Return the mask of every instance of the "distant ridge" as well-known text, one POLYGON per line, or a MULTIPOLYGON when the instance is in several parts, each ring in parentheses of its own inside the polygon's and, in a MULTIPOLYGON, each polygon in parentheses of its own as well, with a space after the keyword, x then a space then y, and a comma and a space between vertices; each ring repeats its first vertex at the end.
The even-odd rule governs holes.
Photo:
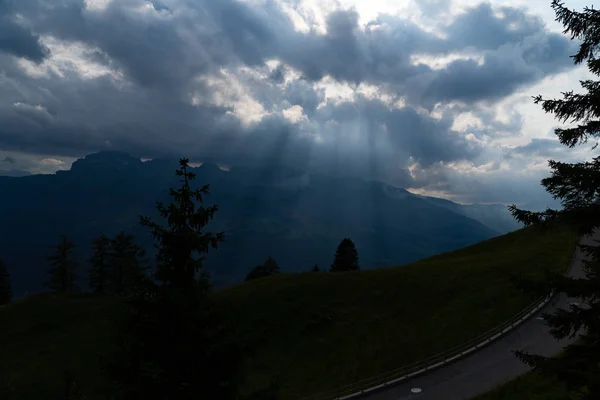
MULTIPOLYGON (((414 195, 407 191, 378 182, 348 177, 339 178, 285 167, 266 168, 233 166, 225 172, 212 161, 194 169, 197 185, 210 184, 210 194, 206 199, 207 204, 218 204, 219 210, 209 229, 225 231, 225 241, 218 251, 209 253, 206 263, 216 285, 221 286, 241 281, 250 268, 272 255, 284 271, 304 271, 316 264, 328 265, 341 238, 350 237, 357 244, 362 268, 368 269, 407 263, 442 252, 457 249, 506 232, 513 228, 504 220, 511 217, 496 207, 480 206, 462 206, 446 200, 414 195)), ((0 233, 0 252, 14 276, 15 293, 41 290, 45 267, 44 257, 49 245, 53 245, 62 232, 77 242, 79 259, 83 262, 89 257, 91 240, 101 234, 113 235, 122 230, 129 232, 151 253, 152 237, 138 225, 139 215, 155 215, 156 200, 169 201, 168 190, 179 182, 174 174, 178 159, 154 159, 146 162, 123 152, 101 152, 89 155, 74 162, 71 170, 51 175, 35 175, 24 178, 0 177, 0 193, 4 194, 0 216, 5 228, 0 233)))

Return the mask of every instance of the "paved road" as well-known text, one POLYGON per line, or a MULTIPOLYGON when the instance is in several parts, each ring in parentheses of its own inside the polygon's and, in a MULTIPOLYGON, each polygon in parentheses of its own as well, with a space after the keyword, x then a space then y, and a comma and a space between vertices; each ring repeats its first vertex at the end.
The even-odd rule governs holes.
MULTIPOLYGON (((548 356, 558 354, 570 340, 557 341, 549 334, 548 329, 543 320, 538 319, 543 312, 550 312, 556 307, 566 308, 571 301, 578 301, 561 294, 530 319, 526 321, 513 331, 489 345, 474 353, 464 358, 426 374, 416 377, 396 386, 367 395, 361 398, 372 400, 411 400, 415 399, 424 400, 466 400, 490 390, 499 385, 508 381, 530 369, 516 358, 512 350, 523 350, 548 356), (419 387, 423 391, 417 395, 411 394, 411 388, 419 387)), ((571 261, 570 275, 576 277, 583 277, 582 262, 584 255, 578 250, 571 261)), ((600 240, 600 229, 592 237, 584 238, 584 244, 594 244, 593 239, 600 240)))

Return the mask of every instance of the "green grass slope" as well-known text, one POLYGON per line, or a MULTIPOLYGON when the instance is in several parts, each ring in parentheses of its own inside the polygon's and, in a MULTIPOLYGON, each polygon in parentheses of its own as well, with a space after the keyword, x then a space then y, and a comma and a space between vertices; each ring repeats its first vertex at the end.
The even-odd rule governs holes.
POLYGON ((575 400, 577 397, 575 392, 569 392, 565 384, 550 376, 544 375, 538 372, 532 371, 506 383, 489 392, 477 397, 472 400, 567 400, 571 399, 575 400))
MULTIPOLYGON (((565 382, 560 381, 555 377, 551 375, 542 373, 541 371, 532 370, 502 384, 488 392, 476 397, 471 400, 574 400, 581 399, 581 394, 587 392, 586 387, 578 388, 568 388, 565 382)), ((560 359, 565 353, 564 351, 555 357, 560 359)))
POLYGON ((531 302, 531 298, 517 290, 510 282, 510 274, 517 273, 532 277, 542 277, 545 268, 561 272, 569 263, 577 240, 574 234, 564 229, 542 234, 532 229, 525 229, 468 247, 405 266, 353 273, 308 273, 295 276, 283 275, 247 283, 226 289, 216 294, 216 299, 242 314, 239 333, 261 342, 256 357, 248 362, 249 389, 266 385, 273 376, 281 380, 283 398, 292 398, 349 383, 413 362, 468 340, 496 326, 519 311, 531 302))
MULTIPOLYGON (((292 399, 367 377, 441 351, 480 334, 505 320, 527 305, 532 300, 514 288, 509 279, 510 274, 520 272, 531 277, 542 276, 545 268, 559 272, 568 265, 576 240, 574 233, 563 228, 541 234, 533 229, 525 229, 456 251, 405 266, 353 273, 310 273, 295 275, 282 275, 237 285, 214 293, 214 300, 238 313, 238 329, 240 337, 257 345, 255 355, 247 361, 248 390, 266 385, 275 377, 282 384, 281 399, 292 399)), ((102 384, 97 357, 109 350, 112 335, 110 321, 118 303, 118 299, 79 294, 75 295, 40 295, 19 301, 0 309, 0 399, 11 399, 6 389, 11 389, 16 400, 61 398, 63 370, 72 371, 88 399, 101 399, 93 392, 102 384)))
POLYGON ((74 294, 68 295, 42 294, 17 301, 0 309, 0 400, 64 400, 64 372, 69 371, 75 374, 75 379, 85 392, 88 399, 94 399, 93 389, 102 387, 102 379, 99 372, 99 354, 105 354, 111 349, 112 317, 121 300, 113 297, 105 297, 89 294, 74 294))

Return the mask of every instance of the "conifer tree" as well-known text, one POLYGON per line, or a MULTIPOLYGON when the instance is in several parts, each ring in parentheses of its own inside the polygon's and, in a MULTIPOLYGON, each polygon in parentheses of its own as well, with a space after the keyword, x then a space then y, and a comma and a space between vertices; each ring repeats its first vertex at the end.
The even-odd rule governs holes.
POLYGON ((344 238, 341 242, 338 247, 334 256, 334 260, 330 268, 330 272, 353 271, 358 271, 360 270, 358 253, 354 244, 352 240, 348 238, 344 238))
POLYGON ((249 272, 245 279, 245 281, 262 278, 276 274, 280 272, 280 268, 274 259, 270 255, 265 262, 261 265, 256 266, 249 272))
POLYGON ((94 240, 92 245, 93 255, 90 260, 89 281, 89 286, 92 291, 99 293, 107 293, 109 289, 108 279, 109 281, 109 251, 111 242, 109 238, 104 235, 102 235, 94 240))
POLYGON ((76 269, 78 264, 74 257, 75 244, 70 241, 66 235, 61 235, 59 243, 53 247, 54 253, 46 257, 50 267, 46 284, 50 290, 60 292, 71 292, 76 290, 76 269))
POLYGON ((318 266, 318 264, 314 264, 314 265, 311 272, 320 272, 320 270, 318 266))
POLYGON ((239 349, 231 344, 226 327, 207 296, 210 287, 208 274, 201 268, 205 253, 211 248, 216 248, 223 239, 223 233, 204 232, 205 227, 217 210, 217 206, 203 207, 202 202, 209 189, 208 184, 194 191, 190 186, 190 181, 196 177, 188 168, 188 159, 180 159, 180 167, 176 173, 181 179, 181 188, 169 190, 173 201, 167 206, 157 202, 157 209, 166 222, 166 226, 161 225, 146 217, 141 217, 141 224, 151 229, 156 241, 156 272, 153 280, 146 281, 144 286, 128 300, 123 318, 118 326, 118 353, 107 364, 107 372, 114 385, 113 396, 116 400, 138 398, 148 400, 182 400, 203 398, 212 399, 237 399, 237 386, 241 362, 239 349))
POLYGON ((270 256, 269 256, 263 265, 267 273, 271 275, 275 274, 280 273, 280 269, 276 261, 270 256))
POLYGON ((10 276, 7 268, 4 262, 0 259, 0 306, 4 305, 8 303, 12 300, 12 288, 10 276))
POLYGON ((145 252, 139 245, 134 242, 133 236, 120 232, 116 237, 110 240, 110 245, 108 253, 108 280, 110 292, 117 295, 125 295, 137 291, 145 277, 146 266, 145 252))
MULTIPOLYGON (((545 318, 553 336, 558 339, 580 336, 578 340, 565 348, 564 355, 558 358, 549 358, 524 352, 515 352, 522 361, 538 370, 552 375, 566 382, 568 386, 579 391, 580 399, 600 399, 600 248, 598 242, 590 246, 580 245, 580 249, 590 256, 584 267, 585 278, 554 276, 550 283, 554 291, 566 293, 570 297, 579 298, 580 305, 573 304, 567 309, 559 309, 545 318)), ((548 209, 542 212, 532 212, 518 209, 514 204, 510 209, 516 219, 528 226, 550 226, 561 222, 575 227, 581 236, 592 234, 595 228, 600 227, 600 157, 596 156, 589 161, 576 163, 567 163, 550 160, 551 176, 542 180, 542 185, 557 199, 561 199, 562 210, 548 209)), ((583 91, 577 95, 572 91, 563 93, 562 99, 545 99, 540 96, 534 98, 546 112, 552 113, 561 122, 577 123, 575 126, 556 129, 555 133, 562 144, 571 148, 579 144, 585 144, 590 138, 597 139, 600 134, 600 79, 580 81, 583 91)), ((592 75, 600 76, 600 60, 598 56, 600 48, 600 11, 585 7, 584 12, 576 12, 564 7, 563 3, 555 0, 552 4, 558 20, 565 28, 564 32, 581 41, 579 50, 573 58, 576 65, 585 62, 592 75)))

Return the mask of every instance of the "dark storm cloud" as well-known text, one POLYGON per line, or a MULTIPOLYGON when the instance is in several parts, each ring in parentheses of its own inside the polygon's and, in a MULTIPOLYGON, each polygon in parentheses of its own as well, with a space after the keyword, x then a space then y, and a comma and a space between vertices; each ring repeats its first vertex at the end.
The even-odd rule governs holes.
MULTIPOLYGON (((452 113, 438 120, 415 110, 438 102, 495 100, 568 67, 573 45, 567 38, 548 33, 541 22, 518 9, 502 8, 504 16, 494 14, 488 4, 469 9, 441 29, 446 37, 440 38, 406 19, 383 15, 362 29, 353 10, 337 10, 327 17, 327 34, 295 32, 292 22, 274 1, 266 1, 260 9, 232 0, 166 0, 160 3, 134 0, 115 0, 102 12, 87 11, 83 0, 33 0, 13 2, 9 19, 19 14, 31 28, 30 36, 37 41, 37 35, 84 44, 86 59, 122 74, 123 81, 110 77, 83 78, 72 70, 33 79, 25 74, 6 50, 0 56, 0 149, 75 157, 99 150, 122 150, 144 158, 185 154, 200 160, 210 157, 226 164, 249 163, 295 165, 385 179, 407 187, 413 180, 406 170, 413 161, 425 166, 480 157, 482 148, 452 130, 452 113), (196 79, 199 75, 219 75, 222 68, 231 69, 270 114, 250 128, 231 113, 232 107, 207 105, 216 93, 207 84, 196 79), (371 100, 358 96, 357 101, 323 105, 324 91, 313 87, 313 83, 328 75, 341 82, 372 84, 408 98, 409 106, 398 110, 379 100, 371 100), (483 63, 458 59, 439 69, 414 63, 413 55, 442 56, 464 52, 482 56, 483 63), (307 118, 293 125, 279 114, 294 105, 300 105, 307 118), (246 65, 263 74, 259 77, 246 76, 238 69, 246 65), (283 62, 272 72, 264 64, 272 58, 283 62), (304 79, 285 81, 291 70, 298 71, 304 79), (207 101, 192 106, 192 94, 207 101)), ((26 52, 12 50, 10 54, 40 61, 26 52)), ((228 89, 236 84, 227 81, 228 89)))
POLYGON ((553 157, 565 152, 563 151, 567 148, 561 144, 558 140, 554 139, 543 139, 533 138, 531 142, 525 145, 515 147, 508 155, 516 154, 526 156, 553 157))
MULTIPOLYGON (((118 149, 143 157, 159 157, 185 154, 200 160, 209 158, 228 164, 284 165, 381 179, 404 186, 412 182, 406 170, 412 159, 426 166, 438 160, 451 161, 476 156, 481 149, 473 148, 456 133, 450 130, 451 120, 439 121, 408 108, 392 110, 379 100, 371 100, 361 97, 354 101, 315 108, 321 98, 302 81, 289 82, 271 101, 275 104, 292 101, 303 104, 311 119, 301 124, 291 124, 283 118, 275 115, 266 117, 256 126, 246 127, 235 117, 226 115, 227 108, 191 105, 184 102, 175 103, 171 98, 157 99, 134 87, 120 87, 108 76, 92 79, 72 79, 68 87, 52 76, 31 83, 15 68, 16 81, 30 83, 18 87, 1 109, 0 148, 16 151, 24 148, 37 154, 58 154, 75 157, 96 151, 118 149), (22 101, 21 92, 35 93, 31 105, 22 101), (32 104, 45 104, 57 110, 52 117, 45 109, 32 104), (320 134, 323 140, 316 144, 312 134, 320 134)), ((274 83, 267 81, 260 87, 273 89, 274 83)))
POLYGON ((410 22, 390 17, 383 17, 366 26, 365 31, 359 30, 358 17, 355 11, 340 10, 332 12, 327 19, 327 35, 321 35, 316 33, 302 34, 294 34, 285 40, 292 45, 281 48, 280 53, 283 60, 303 73, 308 80, 319 80, 327 74, 337 80, 357 84, 363 82, 376 84, 402 82, 409 77, 429 71, 428 67, 411 65, 410 55, 418 49, 441 49, 441 42, 430 34, 424 32, 417 26, 410 22))
MULTIPOLYGON (((329 75, 340 81, 389 85, 401 93, 423 92, 412 97, 428 101, 461 100, 468 102, 503 96, 521 86, 563 69, 571 64, 568 58, 570 46, 567 38, 548 34, 539 18, 528 15, 523 10, 506 7, 500 8, 502 15, 496 15, 487 3, 468 9, 443 29, 447 37, 442 39, 407 20, 383 15, 361 30, 354 10, 336 10, 327 16, 327 35, 295 32, 291 21, 273 1, 267 1, 260 10, 233 0, 211 1, 172 1, 173 7, 155 6, 152 12, 140 13, 131 7, 141 2, 130 0, 113 1, 103 13, 86 13, 83 0, 65 0, 59 3, 39 0, 17 3, 18 10, 30 18, 37 31, 68 40, 80 40, 96 47, 118 67, 144 86, 159 86, 163 89, 182 88, 196 74, 215 72, 221 67, 240 63, 251 66, 260 66, 268 58, 278 58, 302 72, 307 79, 315 81, 329 75), (414 54, 441 55, 468 50, 489 51, 483 65, 459 59, 440 70, 433 70, 424 64, 414 65, 410 58, 414 54), (497 49, 506 44, 521 44, 511 55, 497 49), (476 84, 463 86, 474 75, 476 84), (449 79, 462 85, 446 84, 449 79), (486 87, 478 89, 484 82, 486 87)), ((273 79, 282 79, 277 70, 273 79)))
POLYGON ((141 155, 149 153, 155 156, 180 153, 184 149, 191 150, 202 145, 208 136, 218 134, 218 120, 228 109, 214 106, 193 106, 183 101, 175 102, 169 97, 151 96, 134 86, 121 87, 108 76, 92 79, 72 78, 67 86, 53 76, 35 81, 28 80, 20 72, 12 70, 19 78, 15 79, 19 84, 12 92, 4 91, 0 108, 0 148, 17 151, 22 149, 39 154, 56 154, 68 156, 80 156, 87 153, 101 150, 120 149, 141 155), (43 104, 57 110, 52 117, 44 108, 36 107, 35 104, 43 104), (22 92, 30 93, 30 103, 24 102, 22 92))
POLYGON ((31 30, 26 27, 19 24, 15 21, 13 15, 9 14, 9 6, 2 0, 0 0, 0 52, 5 52, 15 56, 25 58, 37 63, 41 62, 46 57, 49 55, 48 49, 39 41, 39 36, 33 34, 31 30))
MULTIPOLYGON (((194 75, 215 72, 222 66, 239 62, 249 65, 261 65, 265 56, 273 56, 262 49, 269 49, 269 43, 275 38, 274 23, 248 6, 231 0, 209 1, 176 1, 173 8, 153 3, 153 9, 140 12, 137 8, 144 6, 145 2, 130 0, 111 1, 104 11, 97 13, 86 11, 84 0, 64 0, 60 2, 44 0, 15 3, 14 11, 24 14, 40 34, 47 34, 63 40, 84 42, 96 49, 90 56, 96 60, 100 57, 117 69, 124 71, 132 80, 146 87, 156 87, 166 91, 181 90, 194 75)), ((276 8, 270 7, 264 12, 278 12, 276 8)), ((269 13, 276 21, 284 17, 269 13)))
POLYGON ((359 29, 356 11, 341 10, 331 13, 327 20, 327 32, 325 36, 313 33, 286 38, 284 42, 293 44, 279 51, 282 57, 289 64, 302 71, 307 79, 318 80, 327 74, 338 80, 356 84, 362 82, 380 85, 388 85, 401 95, 405 94, 417 104, 456 100, 470 103, 481 100, 495 100, 512 93, 523 85, 534 83, 548 75, 562 71, 574 65, 568 56, 575 52, 575 43, 563 36, 547 32, 540 19, 526 14, 523 10, 506 7, 500 8, 502 15, 495 15, 490 5, 484 3, 461 14, 442 31, 448 36, 443 39, 423 30, 412 22, 398 18, 384 15, 367 25, 364 31, 359 29), (424 64, 415 65, 411 58, 413 54, 439 56, 456 52, 478 53, 484 56, 482 64, 472 60, 457 60, 440 69, 435 70, 424 64))
MULTIPOLYGON (((432 79, 428 81, 424 80, 415 84, 414 88, 422 87, 422 91, 414 91, 422 96, 422 101, 444 102, 455 100, 460 100, 469 103, 481 100, 496 100, 512 94, 520 87, 526 84, 539 81, 544 77, 567 68, 572 65, 571 61, 566 57, 567 53, 563 52, 560 59, 555 56, 557 52, 552 46, 553 40, 547 37, 532 45, 538 47, 545 46, 549 48, 547 53, 532 54, 529 61, 514 55, 514 49, 508 48, 506 52, 501 52, 485 55, 482 65, 474 60, 458 60, 451 63, 444 69, 432 75, 432 79), (548 60, 552 58, 553 62, 548 60)), ((565 47, 561 41, 558 45, 565 47)))
POLYGON ((14 164, 16 163, 16 159, 12 157, 6 156, 0 161, 4 163, 14 164))
POLYGON ((510 7, 498 7, 495 13, 490 3, 481 3, 456 17, 452 23, 445 30, 449 36, 449 40, 457 48, 472 46, 479 49, 493 50, 507 43, 521 42, 526 37, 545 31, 543 21, 538 17, 526 14, 523 10, 510 7))

